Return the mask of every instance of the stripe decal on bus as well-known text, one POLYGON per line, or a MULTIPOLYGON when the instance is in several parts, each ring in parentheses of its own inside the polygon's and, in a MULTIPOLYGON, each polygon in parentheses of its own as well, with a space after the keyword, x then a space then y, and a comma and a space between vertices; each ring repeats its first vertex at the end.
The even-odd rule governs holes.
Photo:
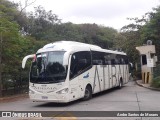
POLYGON ((98 66, 96 64, 95 68, 93 86, 93 93, 97 91, 95 91, 96 87, 96 82, 98 82, 97 84, 99 87, 99 92, 104 90, 107 89, 112 88, 118 86, 121 78, 122 78, 124 84, 125 83, 126 83, 128 78, 128 74, 126 73, 128 70, 128 69, 127 65, 117 65, 119 66, 114 65, 108 66, 110 65, 102 65, 99 67, 103 67, 103 76, 100 76, 99 72, 101 71, 98 70, 98 66), (101 85, 101 82, 100 77, 104 78, 103 79, 103 84, 105 85, 101 85), (106 80, 108 80, 108 85, 107 87, 109 88, 106 88, 106 80), (105 70, 106 67, 106 70, 109 70, 107 71, 105 71, 105 70), (104 72, 109 72, 107 73, 104 72), (108 78, 107 76, 108 74, 108 78), (99 81, 96 81, 97 80, 99 81))

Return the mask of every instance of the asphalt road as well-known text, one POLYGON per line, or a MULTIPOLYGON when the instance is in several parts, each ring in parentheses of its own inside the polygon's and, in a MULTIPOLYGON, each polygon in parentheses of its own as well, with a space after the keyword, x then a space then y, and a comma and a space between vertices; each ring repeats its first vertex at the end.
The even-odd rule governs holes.
MULTIPOLYGON (((129 83, 125 85, 122 89, 115 89, 109 90, 99 94, 94 95, 92 99, 88 101, 84 101, 80 100, 67 104, 48 103, 42 102, 33 102, 28 98, 21 99, 16 101, 0 103, 0 111, 160 111, 160 93, 159 91, 155 91, 138 86, 132 81, 129 82, 129 83)), ((159 118, 155 117, 116 117, 112 118, 106 117, 108 118, 100 118, 103 119, 109 119, 136 120, 160 120, 160 116, 159 118)), ((80 119, 101 119, 96 117, 86 118, 79 118, 73 117, 71 118, 75 120, 80 119)), ((66 120, 70 120, 67 118, 56 118, 50 117, 52 118, 43 118, 45 119, 66 120)))

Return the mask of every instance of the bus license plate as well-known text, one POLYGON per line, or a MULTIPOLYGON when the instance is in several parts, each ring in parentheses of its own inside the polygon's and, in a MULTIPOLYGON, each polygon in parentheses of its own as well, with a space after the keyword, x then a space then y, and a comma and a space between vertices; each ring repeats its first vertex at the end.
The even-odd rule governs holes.
POLYGON ((48 99, 48 97, 46 96, 42 96, 42 99, 48 99))

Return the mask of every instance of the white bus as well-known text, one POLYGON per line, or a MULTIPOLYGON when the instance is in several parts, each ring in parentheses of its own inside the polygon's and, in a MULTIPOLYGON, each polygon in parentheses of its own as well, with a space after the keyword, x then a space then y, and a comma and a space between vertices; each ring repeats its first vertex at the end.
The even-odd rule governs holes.
POLYGON ((68 41, 60 41, 45 45, 44 47, 38 50, 36 54, 27 56, 23 59, 22 64, 22 68, 24 68, 28 58, 33 58, 32 64, 31 66, 29 80, 29 94, 30 98, 34 101, 60 102, 64 103, 76 100, 82 98, 85 100, 87 100, 91 98, 93 94, 115 87, 121 88, 123 84, 127 83, 129 79, 129 73, 128 60, 126 54, 122 52, 115 51, 103 49, 101 47, 93 45, 78 42, 68 41))

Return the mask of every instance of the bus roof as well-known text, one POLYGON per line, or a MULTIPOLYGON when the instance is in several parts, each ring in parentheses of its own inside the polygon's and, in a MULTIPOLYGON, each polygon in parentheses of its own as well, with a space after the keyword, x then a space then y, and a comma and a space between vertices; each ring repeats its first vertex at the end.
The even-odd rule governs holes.
POLYGON ((117 54, 126 55, 126 53, 118 51, 108 50, 109 49, 104 49, 96 45, 93 45, 79 42, 71 41, 60 41, 56 42, 50 43, 46 45, 42 48, 37 51, 37 53, 40 53, 50 51, 75 51, 73 50, 77 51, 78 48, 82 50, 82 51, 85 50, 90 50, 102 52, 117 54))

